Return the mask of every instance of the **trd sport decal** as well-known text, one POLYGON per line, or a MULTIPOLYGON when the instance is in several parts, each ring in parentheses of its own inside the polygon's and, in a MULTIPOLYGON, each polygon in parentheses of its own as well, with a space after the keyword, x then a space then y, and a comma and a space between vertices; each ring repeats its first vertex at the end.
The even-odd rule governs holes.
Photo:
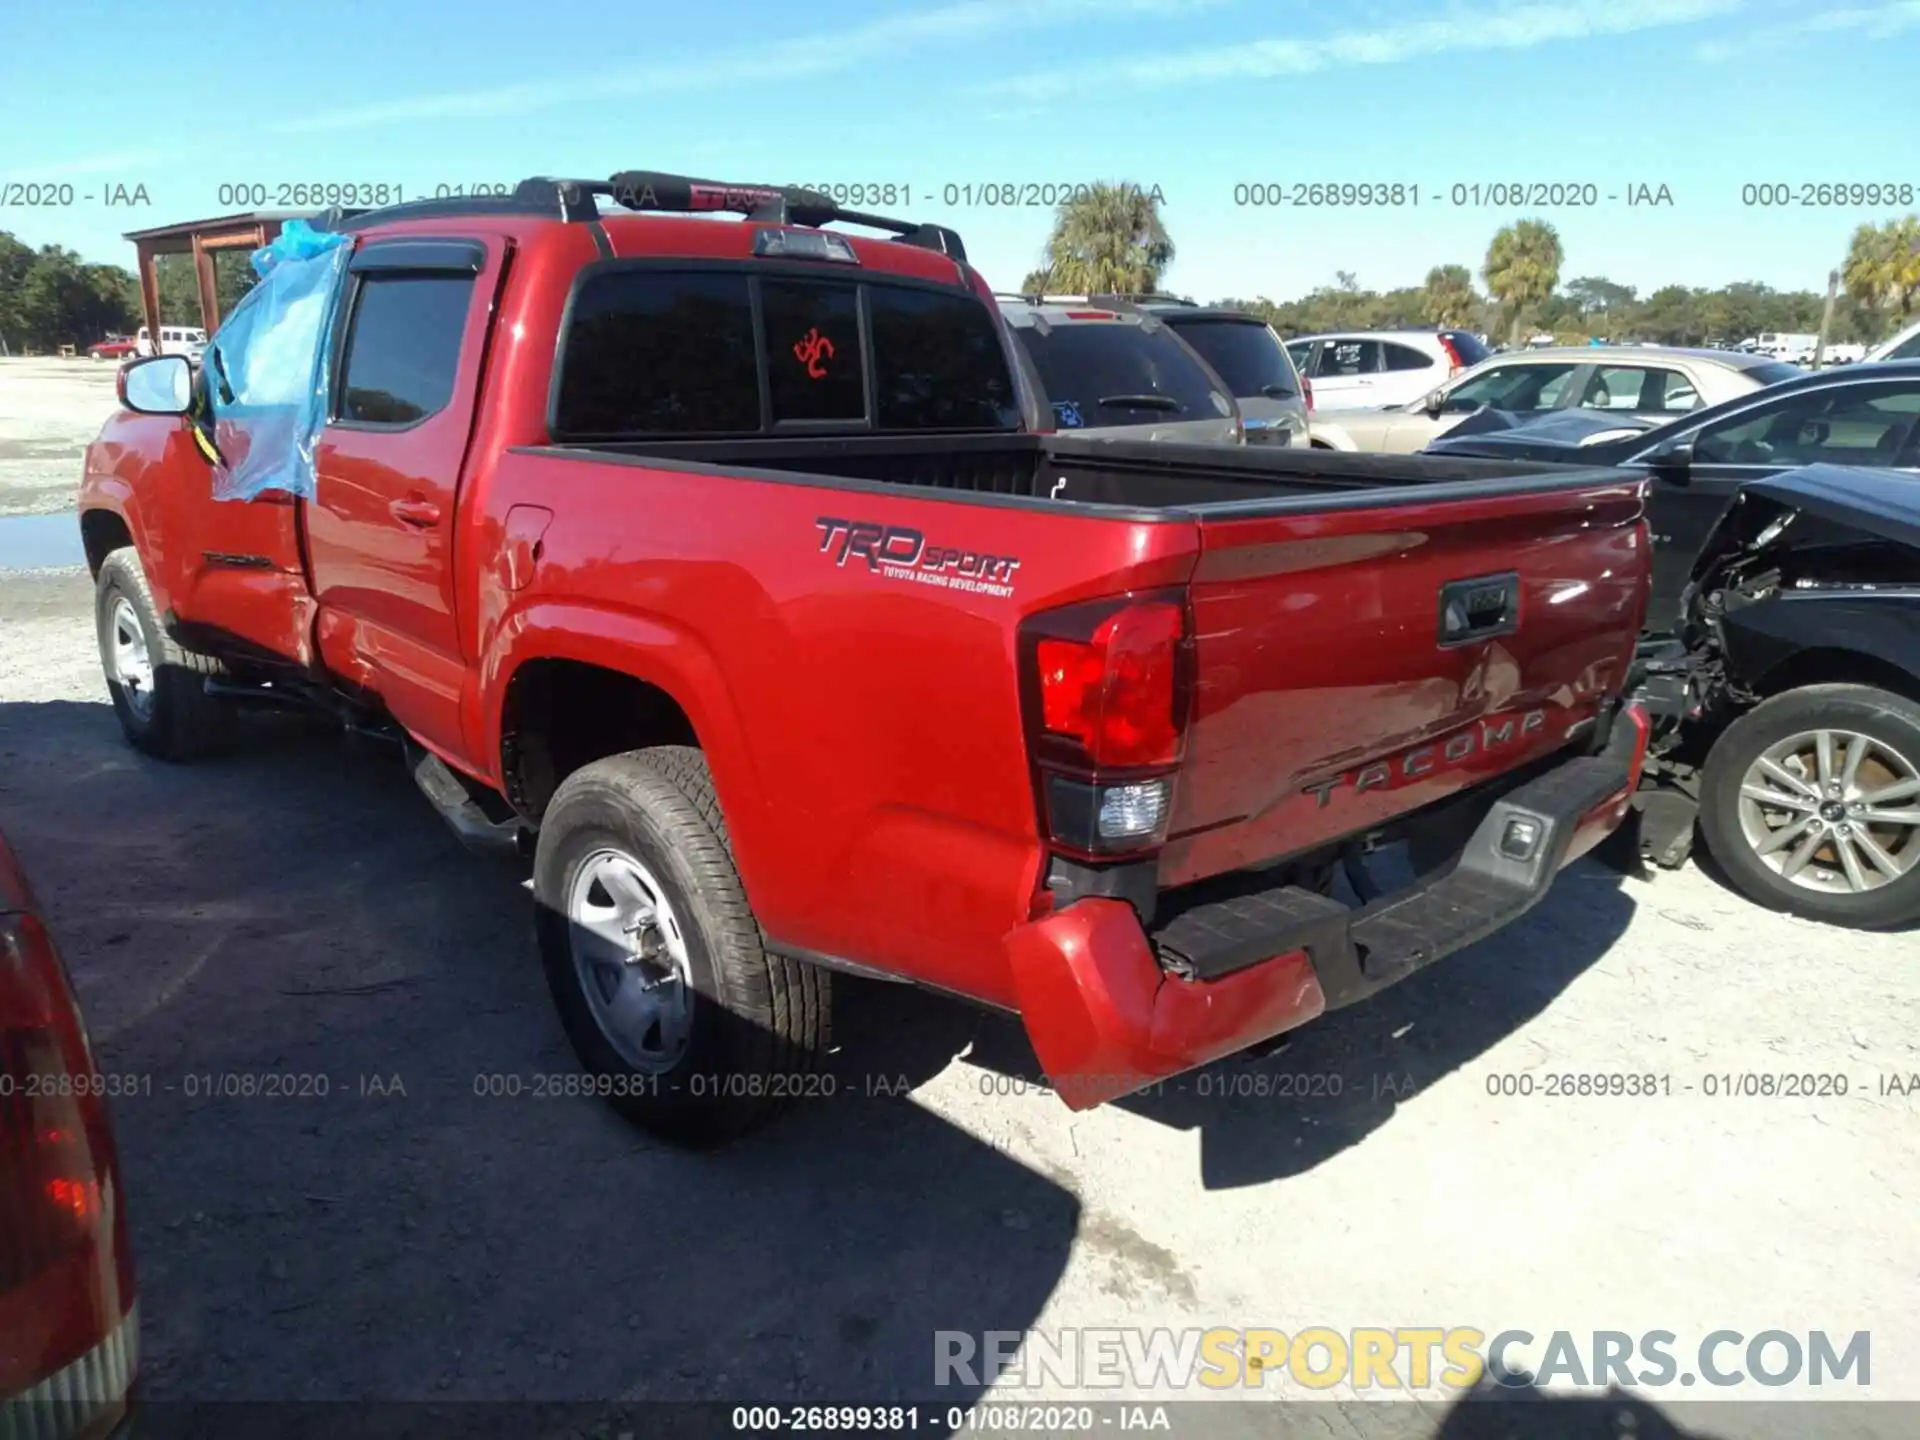
POLYGON ((891 578, 1001 597, 1013 595, 1013 577, 1020 564, 1019 559, 927 543, 921 532, 905 527, 819 516, 815 522, 821 534, 819 552, 831 555, 834 565, 844 568, 851 558, 863 561, 868 569, 891 578))
POLYGON ((805 337, 793 345, 792 350, 797 359, 805 365, 808 376, 816 380, 826 378, 828 373, 822 361, 833 358, 835 350, 831 341, 815 327, 810 329, 805 337))

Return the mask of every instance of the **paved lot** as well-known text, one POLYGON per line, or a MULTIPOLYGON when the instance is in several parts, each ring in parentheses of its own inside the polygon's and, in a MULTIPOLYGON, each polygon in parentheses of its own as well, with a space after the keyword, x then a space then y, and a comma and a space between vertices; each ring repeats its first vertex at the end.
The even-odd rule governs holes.
MULTIPOLYGON (((476 1095, 476 1077, 571 1073, 530 945, 528 904, 515 870, 462 853, 388 754, 290 724, 261 728, 234 757, 185 769, 149 762, 123 747, 97 675, 84 573, 0 574, 0 818, 42 891, 89 1009, 103 1067, 143 1090, 116 1103, 144 1293, 149 1393, 158 1399, 632 1397, 872 1400, 930 1393, 934 1331, 1076 1326, 1412 1326, 1677 1332, 1682 1356, 1711 1330, 1872 1331, 1871 1398, 1920 1401, 1920 1124, 1914 1097, 1879 1093, 1886 1076, 1920 1072, 1920 976, 1914 936, 1856 936, 1760 913, 1694 869, 1642 883, 1584 863, 1518 928, 1296 1036, 1278 1055, 1218 1065, 1180 1091, 1076 1117, 1023 1081, 1033 1062, 1013 1023, 892 987, 844 986, 838 1098, 813 1103, 741 1147, 703 1159, 661 1148, 583 1100, 476 1095), (1673 1093, 1649 1098, 1495 1098, 1500 1078, 1579 1072, 1667 1075, 1673 1093), (1705 1076, 1789 1072, 1847 1076, 1846 1098, 1706 1098, 1705 1076), (1280 1075, 1339 1076, 1337 1097, 1272 1099, 1280 1075), (222 1077, 268 1074, 308 1094, 221 1096, 222 1077)), ((1912 1435, 1916 1411, 1676 1405, 1701 1391, 1642 1391, 1632 1432, 1595 1413, 1596 1434, 1912 1435)), ((1204 1434, 1455 1435, 1467 1406, 1365 1407, 1338 1386, 1305 1417, 1219 1408, 1204 1434)), ((1574 1434, 1556 1412, 1499 1434, 1574 1434)), ((1725 1397, 1791 1395, 1744 1385, 1725 1397)))

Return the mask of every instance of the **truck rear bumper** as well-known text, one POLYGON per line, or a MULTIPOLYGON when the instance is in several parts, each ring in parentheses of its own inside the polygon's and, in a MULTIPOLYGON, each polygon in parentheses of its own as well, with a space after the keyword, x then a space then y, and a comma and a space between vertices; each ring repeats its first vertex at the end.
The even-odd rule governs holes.
POLYGON ((1617 711, 1602 751, 1570 758, 1494 800, 1453 864, 1427 880, 1357 907, 1289 884, 1189 908, 1149 931, 1124 899, 1088 898, 1010 932, 1006 943, 1022 1016, 1047 1078, 1071 1109, 1086 1109, 1242 1049, 1373 994, 1515 920, 1540 901, 1559 870, 1600 843, 1625 817, 1645 758, 1648 730, 1645 711, 1630 705, 1617 711))

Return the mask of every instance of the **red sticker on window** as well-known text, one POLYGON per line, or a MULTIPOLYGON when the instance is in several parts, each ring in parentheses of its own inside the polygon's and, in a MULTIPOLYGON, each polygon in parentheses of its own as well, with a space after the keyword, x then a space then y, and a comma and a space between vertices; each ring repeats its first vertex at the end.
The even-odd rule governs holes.
POLYGON ((796 358, 804 364, 809 377, 816 380, 826 378, 828 373, 823 364, 823 358, 831 359, 835 353, 833 343, 820 333, 817 327, 812 327, 802 340, 791 347, 796 358))

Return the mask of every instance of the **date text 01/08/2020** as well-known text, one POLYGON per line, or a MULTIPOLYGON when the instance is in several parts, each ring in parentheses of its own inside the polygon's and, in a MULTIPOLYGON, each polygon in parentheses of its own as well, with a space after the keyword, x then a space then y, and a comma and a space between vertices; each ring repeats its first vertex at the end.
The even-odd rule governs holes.
POLYGON ((1592 208, 1611 203, 1628 207, 1669 208, 1676 203, 1670 185, 1656 181, 1614 182, 1606 184, 1588 181, 1461 181, 1440 185, 1387 181, 1338 182, 1269 180, 1237 182, 1230 193, 1235 207, 1272 209, 1417 208, 1423 206, 1487 209, 1592 208))
POLYGON ((1843 1072, 1721 1072, 1708 1072, 1688 1081, 1663 1072, 1514 1072, 1488 1074, 1485 1081, 1487 1095, 1500 1098, 1667 1098, 1678 1095, 1696 1095, 1710 1099, 1728 1098, 1801 1099, 1887 1097, 1920 1094, 1920 1072, 1875 1074, 1862 1081, 1843 1072))

